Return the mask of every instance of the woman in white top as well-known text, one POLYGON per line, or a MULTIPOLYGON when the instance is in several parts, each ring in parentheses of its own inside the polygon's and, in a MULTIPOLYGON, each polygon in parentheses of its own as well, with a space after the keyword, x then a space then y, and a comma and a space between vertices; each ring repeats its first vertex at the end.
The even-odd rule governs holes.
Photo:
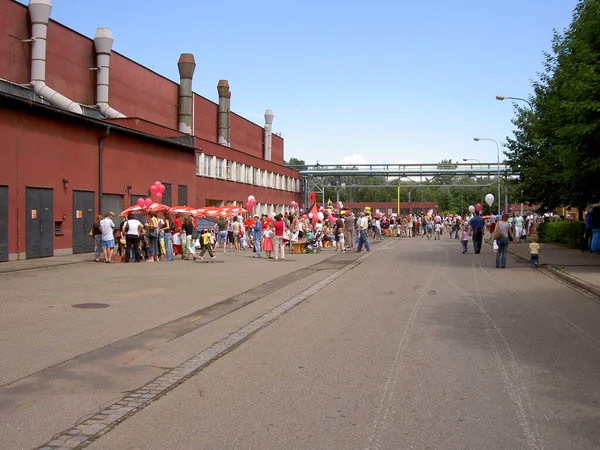
POLYGON ((139 247, 140 237, 143 231, 143 226, 139 220, 135 219, 133 215, 130 214, 124 226, 125 237, 126 241, 125 263, 132 261, 137 262, 141 262, 142 258, 139 247))

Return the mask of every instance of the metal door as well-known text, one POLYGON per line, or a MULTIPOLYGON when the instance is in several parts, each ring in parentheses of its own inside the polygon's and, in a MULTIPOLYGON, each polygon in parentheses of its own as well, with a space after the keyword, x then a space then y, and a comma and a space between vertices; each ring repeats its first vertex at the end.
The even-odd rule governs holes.
POLYGON ((106 194, 102 194, 102 211, 99 213, 103 215, 106 213, 112 211, 116 216, 114 220, 117 226, 116 221, 120 213, 123 209, 123 195, 106 194))
POLYGON ((48 257, 53 255, 53 190, 41 188, 26 188, 26 258, 48 257))
POLYGON ((95 198, 95 193, 86 191, 73 191, 73 253, 94 252, 94 239, 89 236, 89 233, 92 228, 94 220, 95 198))
MULTIPOLYGON (((139 198, 141 198, 143 199, 147 197, 144 195, 140 195, 132 194, 131 197, 131 206, 136 205, 139 198)), ((143 223, 143 216, 140 214, 134 214, 133 217, 143 223)))
POLYGON ((0 261, 8 261, 8 186, 0 186, 0 261))

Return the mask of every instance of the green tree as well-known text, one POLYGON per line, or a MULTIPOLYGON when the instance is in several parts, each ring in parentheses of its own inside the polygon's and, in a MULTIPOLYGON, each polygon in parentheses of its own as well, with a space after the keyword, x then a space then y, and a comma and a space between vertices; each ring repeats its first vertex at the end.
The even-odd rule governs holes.
POLYGON ((516 128, 515 137, 508 139, 507 148, 508 163, 521 174, 518 184, 523 191, 524 200, 539 204, 548 209, 567 204, 577 205, 581 212, 587 204, 600 198, 600 156, 598 149, 600 142, 600 32, 600 0, 580 0, 574 12, 571 25, 562 33, 555 32, 551 52, 545 55, 544 70, 533 84, 534 92, 532 99, 533 111, 517 107, 517 114, 513 122, 516 128))

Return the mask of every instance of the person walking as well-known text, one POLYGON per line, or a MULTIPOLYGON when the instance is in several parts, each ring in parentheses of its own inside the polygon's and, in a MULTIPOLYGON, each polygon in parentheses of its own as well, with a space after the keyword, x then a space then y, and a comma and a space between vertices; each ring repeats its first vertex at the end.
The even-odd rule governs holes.
POLYGON ((581 248, 581 252, 587 251, 591 251, 591 246, 593 234, 592 213, 592 208, 588 208, 586 212, 584 220, 585 224, 585 233, 583 238, 581 242, 582 244, 581 248))
POLYGON ((281 256, 281 260, 285 260, 285 244, 283 241, 285 229, 285 224, 282 215, 278 214, 275 218, 275 222, 273 223, 274 235, 274 246, 275 260, 278 260, 281 256))
POLYGON ((367 235, 369 224, 368 219, 362 211, 360 217, 358 224, 359 241, 357 248, 357 252, 361 252, 364 245, 367 252, 370 252, 370 247, 367 239, 367 235))
POLYGON ((93 224, 92 231, 92 235, 94 239, 95 243, 95 257, 94 261, 99 262, 100 260, 100 256, 103 252, 102 245, 102 231, 100 227, 100 223, 103 218, 102 215, 97 215, 93 224))
POLYGON ((345 215, 344 222, 344 236, 345 246, 349 248, 354 248, 354 218, 348 210, 345 215))
POLYGON ((261 250, 262 228, 262 223, 258 214, 254 214, 253 218, 254 218, 255 222, 252 231, 252 235, 254 243, 254 247, 256 254, 253 256, 256 258, 261 258, 261 250))
POLYGON ((475 254, 479 254, 481 250, 483 237, 483 231, 485 227, 485 221, 480 217, 479 212, 475 212, 469 223, 472 232, 472 236, 474 251, 475 254))
POLYGON ((217 221, 217 249, 220 243, 222 244, 223 252, 226 252, 226 248, 228 235, 228 226, 224 216, 220 215, 217 221))
POLYGON ((125 223, 124 228, 126 243, 126 248, 124 258, 124 262, 127 263, 133 260, 135 262, 140 262, 142 259, 139 249, 139 244, 140 236, 143 231, 143 226, 141 222, 135 218, 134 214, 129 214, 128 219, 125 223))
POLYGON ((499 222, 497 222, 493 238, 497 243, 498 249, 496 253, 496 268, 506 268, 506 254, 510 240, 514 239, 514 237, 511 225, 508 223, 509 215, 505 213, 499 222))
POLYGON ((102 234, 102 245, 103 251, 105 258, 105 263, 115 263, 112 259, 113 254, 115 245, 114 234, 115 225, 110 217, 110 213, 106 213, 103 218, 100 222, 100 227, 102 234))
POLYGON ((173 237, 173 233, 177 227, 170 217, 168 212, 164 212, 163 215, 164 225, 161 230, 164 232, 164 239, 166 247, 166 261, 174 261, 173 237))
POLYGON ((147 236, 148 240, 147 249, 147 255, 148 257, 147 262, 159 262, 158 249, 159 221, 155 212, 150 212, 150 218, 146 224, 147 229, 148 227, 147 236))

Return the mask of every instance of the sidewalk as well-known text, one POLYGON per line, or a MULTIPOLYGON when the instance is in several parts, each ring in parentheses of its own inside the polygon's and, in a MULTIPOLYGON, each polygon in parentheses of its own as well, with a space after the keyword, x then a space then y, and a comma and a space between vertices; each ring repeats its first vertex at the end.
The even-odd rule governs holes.
MULTIPOLYGON (((585 252, 578 250, 550 244, 540 243, 541 247, 540 262, 540 266, 552 272, 553 274, 592 292, 597 295, 600 295, 600 254, 585 252)), ((519 259, 528 263, 530 259, 528 251, 530 242, 517 244, 509 243, 508 252, 519 259)))
POLYGON ((94 262, 94 253, 76 254, 43 258, 30 259, 15 261, 4 262, 0 263, 0 274, 20 271, 53 267, 88 262, 94 262))

